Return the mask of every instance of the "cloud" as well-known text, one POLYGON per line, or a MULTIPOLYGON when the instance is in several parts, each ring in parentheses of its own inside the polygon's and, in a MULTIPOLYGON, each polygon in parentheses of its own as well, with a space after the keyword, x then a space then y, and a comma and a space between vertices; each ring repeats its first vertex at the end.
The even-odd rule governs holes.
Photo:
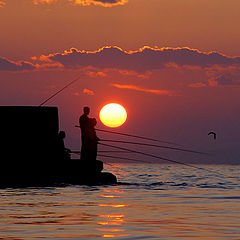
POLYGON ((143 92, 155 94, 160 95, 174 96, 175 95, 173 91, 165 90, 151 89, 143 88, 133 85, 128 85, 114 84, 110 84, 114 87, 122 89, 127 89, 143 92))
MULTIPOLYGON (((79 50, 72 48, 68 51, 60 53, 55 53, 38 57, 33 57, 28 61, 14 61, 4 58, 0 58, 0 71, 11 71, 36 70, 40 71, 51 70, 80 70, 90 77, 96 79, 103 79, 112 83, 112 79, 116 79, 116 83, 127 83, 127 85, 121 85, 117 84, 111 85, 117 88, 128 89, 162 95, 177 95, 172 92, 158 89, 165 89, 178 90, 185 87, 196 88, 202 88, 212 86, 239 86, 240 72, 240 57, 231 57, 218 53, 206 53, 195 49, 185 48, 157 48, 145 47, 141 48, 136 51, 125 51, 118 47, 104 47, 96 51, 91 51, 79 50), (155 85, 153 89, 149 89, 137 87, 145 81, 151 81, 151 86, 155 85)), ((95 94, 85 90, 84 94, 95 94)))
POLYGON ((87 72, 86 73, 87 75, 93 78, 102 77, 106 77, 107 75, 107 74, 101 71, 88 70, 86 69, 87 72))
POLYGON ((6 4, 5 2, 1 1, 0 2, 0 8, 4 7, 6 4))
POLYGON ((7 59, 3 58, 0 57, 0 71, 18 71, 29 70, 33 70, 37 68, 32 64, 32 63, 24 61, 17 62, 11 61, 7 59))
POLYGON ((45 4, 49 4, 58 2, 58 0, 33 0, 34 5, 45 4))
POLYGON ((144 47, 136 51, 125 51, 118 47, 104 47, 96 51, 83 51, 73 48, 62 53, 56 53, 44 57, 53 61, 61 63, 65 68, 77 68, 89 66, 100 68, 110 68, 130 70, 141 72, 149 71, 163 68, 167 65, 178 66, 193 66, 208 67, 214 65, 227 65, 240 64, 240 57, 229 57, 220 53, 212 52, 206 53, 195 49, 185 48, 158 48, 144 47))
POLYGON ((213 86, 240 86, 240 78, 236 80, 234 76, 229 76, 221 75, 223 76, 219 76, 213 79, 210 79, 209 82, 213 86))
POLYGON ((197 83, 193 83, 188 85, 189 87, 196 88, 206 87, 208 85, 206 83, 198 82, 197 83))
POLYGON ((83 91, 84 94, 90 95, 94 95, 95 94, 94 91, 84 88, 83 91))
MULTIPOLYGON (((112 7, 126 4, 127 2, 128 4, 128 0, 64 0, 66 1, 73 4, 73 5, 88 6, 92 5, 97 6, 108 7, 112 7)), ((50 4, 59 2, 59 0, 33 0, 33 4, 35 5, 44 4, 50 4)))
POLYGON ((89 6, 91 5, 107 7, 112 7, 120 5, 124 5, 124 4, 128 3, 128 0, 71 0, 69 1, 74 2, 75 5, 89 6))

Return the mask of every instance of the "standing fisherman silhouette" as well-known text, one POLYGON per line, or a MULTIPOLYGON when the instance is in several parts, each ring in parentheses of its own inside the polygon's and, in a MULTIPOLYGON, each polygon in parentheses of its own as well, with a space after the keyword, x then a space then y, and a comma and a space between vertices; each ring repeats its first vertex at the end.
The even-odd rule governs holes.
POLYGON ((86 160, 87 158, 86 142, 87 140, 87 128, 89 124, 89 118, 88 116, 90 112, 90 108, 86 106, 83 109, 83 113, 80 117, 79 119, 79 123, 81 131, 81 140, 82 144, 81 151, 81 155, 80 159, 82 160, 86 160))
POLYGON ((90 108, 88 107, 84 107, 83 110, 84 113, 81 116, 79 120, 79 121, 81 132, 82 145, 81 150, 81 157, 80 159, 85 161, 92 162, 96 161, 97 153, 97 146, 99 139, 96 134, 95 127, 97 123, 96 119, 94 118, 89 118, 88 116, 90 112, 90 108))

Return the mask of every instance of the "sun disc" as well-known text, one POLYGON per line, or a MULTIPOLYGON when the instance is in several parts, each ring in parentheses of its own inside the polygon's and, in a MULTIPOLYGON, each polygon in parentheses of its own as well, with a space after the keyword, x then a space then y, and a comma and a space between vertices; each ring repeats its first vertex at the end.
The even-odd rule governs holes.
POLYGON ((112 127, 112 128, 121 126, 126 120, 127 118, 127 113, 124 107, 119 104, 115 103, 111 103, 106 105, 100 110, 99 116, 101 121, 105 126, 112 127))

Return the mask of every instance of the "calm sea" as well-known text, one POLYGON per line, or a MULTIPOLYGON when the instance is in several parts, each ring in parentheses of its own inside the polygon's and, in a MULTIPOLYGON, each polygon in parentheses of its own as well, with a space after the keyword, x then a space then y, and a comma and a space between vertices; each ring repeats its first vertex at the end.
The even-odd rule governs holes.
POLYGON ((78 185, 59 187, 37 188, 0 189, 0 239, 92 239, 162 239, 166 240, 185 239, 213 240, 228 239, 240 239, 240 166, 226 166, 206 165, 200 166, 220 174, 200 170, 179 165, 145 164, 117 164, 105 165, 105 170, 117 175, 120 184, 109 186, 82 186, 78 185))

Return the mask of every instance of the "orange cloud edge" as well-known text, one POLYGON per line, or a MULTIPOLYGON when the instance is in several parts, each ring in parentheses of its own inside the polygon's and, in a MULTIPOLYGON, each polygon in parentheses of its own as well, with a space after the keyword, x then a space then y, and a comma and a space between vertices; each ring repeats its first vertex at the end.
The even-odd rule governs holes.
POLYGON ((58 54, 61 54, 62 56, 71 54, 75 52, 76 53, 94 54, 97 53, 101 52, 106 49, 114 49, 114 48, 122 52, 130 55, 136 53, 140 53, 147 49, 158 52, 162 52, 166 50, 188 50, 196 52, 202 54, 209 55, 215 53, 216 53, 225 57, 234 59, 235 58, 240 56, 229 56, 225 54, 215 51, 207 51, 209 52, 198 50, 200 49, 185 47, 151 47, 146 45, 136 50, 122 50, 124 49, 115 45, 114 45, 112 46, 104 46, 100 48, 97 50, 92 51, 84 50, 80 50, 76 48, 73 47, 68 50, 64 50, 64 52, 60 53, 60 52, 47 55, 42 55, 39 57, 43 59, 47 58, 52 57, 58 54))
MULTIPOLYGON (((192 48, 186 47, 156 47, 144 46, 136 50, 124 50, 123 48, 116 46, 105 46, 93 51, 84 50, 80 50, 76 48, 71 48, 68 50, 64 50, 63 52, 59 52, 51 53, 47 55, 40 55, 39 57, 35 56, 31 57, 28 61, 24 60, 18 61, 12 61, 4 57, 0 57, 0 59, 2 59, 9 62, 9 63, 19 67, 24 64, 28 64, 32 66, 34 69, 25 70, 25 71, 40 70, 59 69, 63 69, 66 67, 61 63, 52 59, 56 56, 66 56, 74 53, 87 54, 94 54, 99 53, 107 49, 115 49, 122 52, 123 53, 130 55, 137 53, 141 53, 146 50, 151 50, 157 52, 162 52, 166 50, 171 50, 175 51, 180 50, 187 50, 206 55, 206 56, 212 54, 218 54, 229 59, 234 59, 239 57, 235 56, 233 57, 221 53, 216 51, 211 51, 207 52, 192 48)), ((0 67, 0 71, 5 69, 1 69, 1 65, 0 67)), ((164 66, 166 66, 171 63, 169 63, 164 66)), ((86 66, 82 67, 86 69, 86 66)), ((200 87, 198 86, 193 86, 196 87, 200 87)), ((191 66, 191 68, 193 67, 195 66, 191 66)))
MULTIPOLYGON (((73 5, 78 6, 76 5, 84 6, 88 6, 92 5, 97 6, 108 7, 108 8, 117 6, 122 5, 124 5, 128 3, 128 0, 116 0, 116 1, 112 3, 110 2, 106 2, 99 0, 66 0, 64 1, 68 2, 73 5)), ((32 0, 34 5, 46 4, 50 4, 57 3, 60 1, 58 0, 32 0)))

